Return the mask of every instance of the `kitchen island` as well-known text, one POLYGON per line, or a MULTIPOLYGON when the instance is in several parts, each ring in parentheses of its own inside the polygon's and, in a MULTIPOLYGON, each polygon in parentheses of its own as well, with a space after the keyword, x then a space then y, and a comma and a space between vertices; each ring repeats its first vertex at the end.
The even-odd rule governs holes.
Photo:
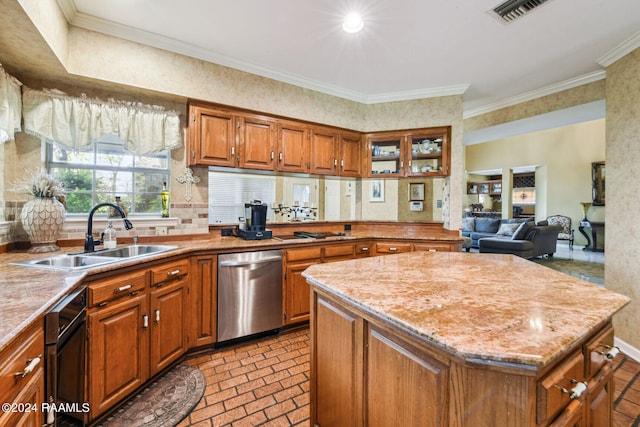
POLYGON ((613 345, 612 316, 630 301, 626 297, 511 255, 416 252, 312 266, 303 273, 312 288, 311 303, 312 362, 311 371, 311 425, 493 426, 611 425, 613 388, 611 362, 618 350, 613 345))

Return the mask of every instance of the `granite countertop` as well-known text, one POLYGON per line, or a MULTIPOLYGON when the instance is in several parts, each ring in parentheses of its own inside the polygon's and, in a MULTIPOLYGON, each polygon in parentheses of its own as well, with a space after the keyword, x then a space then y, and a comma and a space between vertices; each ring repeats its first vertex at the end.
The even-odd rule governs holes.
MULTIPOLYGON (((0 351, 30 324, 42 316, 61 299, 81 283, 85 276, 104 272, 133 265, 140 264, 141 260, 130 260, 67 273, 59 271, 12 265, 10 263, 58 255, 64 253, 81 251, 82 247, 65 247, 62 251, 40 254, 29 254, 23 251, 8 252, 0 254, 0 351)), ((401 238, 456 241, 460 239, 445 232, 434 232, 427 236, 415 237, 404 236, 388 232, 384 233, 371 233, 367 232, 317 239, 278 240, 274 239, 258 240, 245 240, 235 237, 227 237, 213 236, 209 238, 197 240, 180 240, 162 241, 154 239, 152 244, 166 244, 180 246, 176 250, 143 258, 145 262, 157 260, 177 255, 206 251, 226 252, 283 248, 305 244, 346 241, 369 238, 401 238)))
POLYGON ((413 252, 383 257, 367 258, 310 266, 303 274, 311 285, 347 301, 364 311, 391 322, 460 357, 528 365, 540 367, 546 365, 577 341, 585 337, 628 303, 630 298, 515 256, 494 254, 413 252))

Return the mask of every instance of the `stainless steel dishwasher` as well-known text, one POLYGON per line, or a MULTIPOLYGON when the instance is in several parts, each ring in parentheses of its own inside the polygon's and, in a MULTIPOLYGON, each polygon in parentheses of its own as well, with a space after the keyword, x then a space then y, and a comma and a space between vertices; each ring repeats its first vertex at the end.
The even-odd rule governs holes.
POLYGON ((270 250, 253 252, 222 254, 218 256, 218 331, 217 341, 222 342, 280 328, 282 324, 282 250, 270 250))

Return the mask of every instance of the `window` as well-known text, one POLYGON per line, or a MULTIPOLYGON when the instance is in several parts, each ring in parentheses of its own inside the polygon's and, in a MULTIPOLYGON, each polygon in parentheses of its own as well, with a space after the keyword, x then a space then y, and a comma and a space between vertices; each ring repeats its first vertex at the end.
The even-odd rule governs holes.
POLYGON ((68 214, 87 214, 95 204, 114 201, 118 195, 131 214, 159 214, 161 210, 160 194, 164 182, 169 183, 169 155, 168 151, 146 156, 135 155, 124 150, 122 142, 116 137, 107 135, 81 151, 76 151, 54 143, 47 143, 47 169, 65 183, 67 208, 68 214))
POLYGON ((209 224, 237 223, 239 218, 245 216, 245 204, 254 200, 259 200, 268 205, 267 215, 268 221, 273 221, 275 215, 271 207, 275 201, 276 177, 267 175, 243 173, 219 172, 210 170, 208 182, 209 196, 209 224))

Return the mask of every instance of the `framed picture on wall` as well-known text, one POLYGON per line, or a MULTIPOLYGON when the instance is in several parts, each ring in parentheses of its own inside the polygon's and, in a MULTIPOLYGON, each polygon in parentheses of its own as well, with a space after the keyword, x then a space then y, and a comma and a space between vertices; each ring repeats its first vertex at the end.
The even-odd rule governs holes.
POLYGON ((423 183, 409 183, 409 188, 408 192, 409 196, 409 201, 423 201, 425 196, 424 197, 425 189, 425 184, 423 183))
POLYGON ((370 202, 384 202, 384 180, 380 179, 371 180, 370 185, 370 202))

